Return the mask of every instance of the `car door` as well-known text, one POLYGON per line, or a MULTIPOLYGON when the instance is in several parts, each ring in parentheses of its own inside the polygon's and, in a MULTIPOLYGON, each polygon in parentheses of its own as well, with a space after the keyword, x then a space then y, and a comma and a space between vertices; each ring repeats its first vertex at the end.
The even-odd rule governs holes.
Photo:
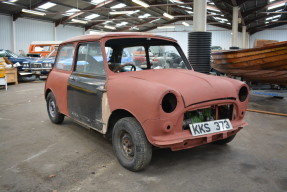
POLYGON ((68 115, 67 96, 67 92, 68 80, 72 72, 72 67, 74 55, 74 48, 75 50, 74 44, 63 44, 65 45, 61 45, 60 49, 57 55, 57 58, 55 62, 55 66, 51 73, 49 75, 49 79, 54 79, 47 82, 49 83, 48 87, 53 87, 53 89, 52 90, 56 99, 58 107, 61 113, 68 115))
POLYGON ((97 130, 101 131, 103 127, 102 118, 102 96, 105 91, 106 75, 101 47, 100 42, 90 42, 86 43, 80 43, 77 48, 77 54, 76 56, 74 70, 71 75, 68 82, 68 108, 70 116, 74 119, 97 130))

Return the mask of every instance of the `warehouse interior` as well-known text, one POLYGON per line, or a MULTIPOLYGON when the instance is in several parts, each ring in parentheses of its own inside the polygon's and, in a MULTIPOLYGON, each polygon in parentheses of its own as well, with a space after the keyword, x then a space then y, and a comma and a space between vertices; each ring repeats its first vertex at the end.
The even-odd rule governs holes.
MULTIPOLYGON (((74 191, 248 191, 287 191, 287 130, 287 0, 1 0, 0 5, 0 176, 0 191, 74 191), (130 64, 127 74, 134 73, 132 81, 142 80, 138 87, 128 81, 122 90, 133 89, 127 96, 110 96, 117 86, 112 84, 113 78, 123 76, 122 66, 114 71, 105 71, 106 77, 101 78, 101 86, 93 81, 86 84, 99 86, 92 90, 104 92, 100 108, 103 114, 113 113, 111 97, 122 105, 134 101, 129 96, 137 97, 137 90, 143 90, 140 99, 157 99, 153 93, 169 86, 176 86, 169 93, 179 94, 186 108, 185 93, 189 93, 195 104, 203 103, 199 99, 212 95, 231 94, 230 85, 234 86, 242 105, 243 110, 233 115, 242 116, 247 124, 237 129, 234 122, 230 118, 236 137, 231 143, 216 146, 209 136, 204 144, 175 151, 173 147, 167 147, 154 145, 146 132, 147 138, 152 145, 152 158, 147 167, 139 172, 128 171, 115 154, 114 141, 109 139, 109 123, 102 123, 104 128, 107 124, 107 135, 64 113, 65 119, 62 125, 52 123, 49 105, 48 89, 65 83, 69 86, 77 68, 72 68, 68 82, 64 82, 50 73, 59 73, 56 65, 60 60, 60 52, 67 43, 77 43, 79 52, 81 43, 96 41, 103 43, 102 50, 106 50, 101 61, 110 67, 109 55, 116 58, 117 49, 107 45, 110 39, 125 37, 127 47, 123 50, 127 61, 123 68, 130 64), (174 43, 179 45, 177 54, 182 57, 179 67, 166 66, 158 67, 161 60, 175 61, 172 51, 159 55, 155 50, 174 43), (156 38, 166 42, 155 49, 136 50, 140 45, 139 36, 151 42, 156 38), (187 73, 165 73, 164 70, 192 70, 199 74, 178 84, 179 80, 186 78, 187 73), (248 89, 246 99, 241 101, 240 94, 241 89, 236 87, 239 82, 248 89), (237 83, 225 83, 217 81, 213 77, 225 79, 235 79, 237 83), (154 79, 147 73, 148 69, 159 74, 154 79), (136 59, 136 54, 141 55, 140 65, 136 59), (143 70, 147 76, 135 75, 143 70), (160 78, 159 70, 163 70, 164 77, 160 78), (104 102, 110 103, 106 112, 104 102), (183 63, 192 66, 184 69, 183 63), (151 91, 145 91, 145 86, 151 91)), ((150 119, 161 119, 166 125, 173 114, 169 112, 166 117, 160 113, 150 119)), ((140 121, 140 115, 127 110, 144 128, 145 121, 140 121)), ((172 131, 180 119, 172 123, 172 131)), ((227 95, 224 99, 238 100, 227 95)), ((75 60, 79 53, 75 48, 75 60)), ((224 100, 215 96, 213 100, 224 100)), ((77 98, 79 103, 86 99, 77 98)), ((60 99, 64 104, 71 102, 60 99)), ((167 130, 161 136, 170 134, 167 130)), ((73 66, 78 65, 77 61, 73 61, 73 66)), ((90 78, 83 73, 82 78, 90 78)), ((185 139, 183 145, 191 141, 185 139)), ((178 100, 177 108, 182 106, 178 100)), ((191 135, 195 134, 190 126, 191 135)), ((148 107, 138 111, 147 111, 148 107)), ((146 116, 152 116, 152 110, 146 116)), ((63 93, 69 92, 70 86, 63 93)), ((221 137, 228 139, 226 134, 221 137)), ((88 89, 87 86, 78 89, 88 89)))

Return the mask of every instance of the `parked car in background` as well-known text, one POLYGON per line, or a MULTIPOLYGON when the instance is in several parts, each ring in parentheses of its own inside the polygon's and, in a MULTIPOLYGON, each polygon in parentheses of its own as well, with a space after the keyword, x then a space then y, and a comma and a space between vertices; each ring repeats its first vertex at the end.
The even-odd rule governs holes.
POLYGON ((30 45, 28 55, 27 53, 28 57, 30 53, 32 55, 39 54, 41 58, 42 57, 44 58, 50 53, 54 50, 57 50, 59 45, 62 42, 60 41, 33 41, 30 45))
POLYGON ((5 57, 14 64, 18 63, 21 65, 16 68, 18 68, 18 72, 20 76, 28 76, 32 75, 30 65, 30 63, 34 61, 36 59, 34 58, 19 56, 11 51, 10 50, 0 49, 0 57, 5 57))
POLYGON ((62 43, 59 48, 54 66, 47 79, 45 87, 45 93, 48 115, 52 122, 58 124, 62 123, 66 115, 85 127, 98 131, 111 140, 117 158, 122 166, 132 171, 139 171, 148 166, 152 157, 153 146, 161 148, 169 148, 174 151, 191 148, 209 143, 226 144, 233 140, 237 133, 248 124, 243 120, 248 105, 249 87, 243 82, 225 77, 213 76, 195 72, 176 41, 170 38, 146 33, 99 33, 101 34, 75 37, 62 43), (144 47, 145 66, 136 66, 135 61, 129 62, 122 60, 126 51, 131 55, 140 47, 144 47), (169 56, 160 58, 163 63, 174 62, 170 65, 154 67, 150 61, 149 50, 155 53, 170 52, 169 56), (107 56, 106 49, 113 49, 112 54, 107 56))
POLYGON ((23 65, 26 66, 30 65, 31 70, 32 74, 39 76, 42 75, 48 75, 51 70, 53 67, 56 55, 57 55, 57 49, 55 49, 49 54, 48 54, 46 58, 38 58, 30 62, 26 61, 23 62, 23 65))

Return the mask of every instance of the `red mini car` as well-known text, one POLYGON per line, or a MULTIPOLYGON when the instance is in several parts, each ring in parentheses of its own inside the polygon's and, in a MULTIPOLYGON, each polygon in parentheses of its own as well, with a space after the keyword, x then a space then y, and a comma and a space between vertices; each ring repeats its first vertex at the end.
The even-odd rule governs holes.
POLYGON ((48 114, 52 122, 58 124, 62 123, 65 116, 69 117, 84 126, 98 131, 111 139, 115 153, 121 165, 132 171, 138 171, 144 169, 150 162, 152 155, 152 146, 163 148, 170 148, 175 151, 190 148, 208 143, 226 144, 232 140, 240 129, 248 124, 243 120, 248 103, 249 89, 245 83, 233 79, 202 74, 194 71, 184 55, 176 40, 170 38, 144 33, 103 33, 99 34, 75 37, 60 44, 54 67, 50 73, 46 82, 45 91, 48 114), (128 51, 131 55, 138 49, 145 50, 146 59, 146 65, 141 68, 135 65, 134 61, 125 63, 126 61, 121 59, 128 51), (161 62, 154 67, 150 60, 149 51, 156 55, 165 55, 165 53, 172 53, 177 55, 176 59, 168 58, 169 65, 165 65, 165 57, 161 57, 161 62))

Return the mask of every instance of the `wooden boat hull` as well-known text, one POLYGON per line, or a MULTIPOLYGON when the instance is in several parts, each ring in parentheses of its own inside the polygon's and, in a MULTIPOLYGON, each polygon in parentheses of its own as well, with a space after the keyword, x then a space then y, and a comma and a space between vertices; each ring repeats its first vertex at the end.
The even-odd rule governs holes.
POLYGON ((268 45, 264 47, 258 48, 248 49, 236 51, 216 52, 212 53, 213 62, 210 66, 220 72, 225 73, 230 75, 242 77, 244 80, 257 82, 268 83, 283 85, 287 86, 287 41, 268 45))

